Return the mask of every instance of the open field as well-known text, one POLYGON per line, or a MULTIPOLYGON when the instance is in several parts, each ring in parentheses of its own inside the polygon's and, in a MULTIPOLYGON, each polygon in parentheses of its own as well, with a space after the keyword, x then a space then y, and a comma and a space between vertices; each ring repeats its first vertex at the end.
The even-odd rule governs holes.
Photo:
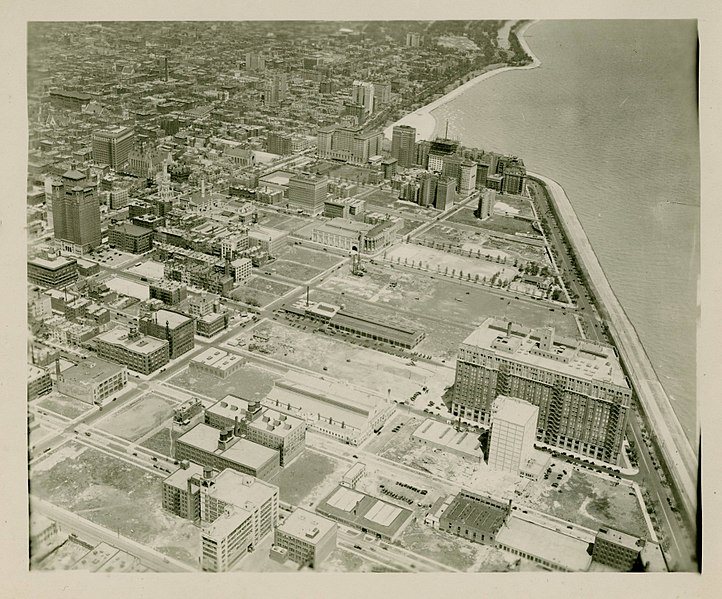
POLYGON ((195 564, 197 560, 199 535, 198 530, 191 522, 162 511, 162 478, 142 469, 92 448, 87 448, 75 442, 71 442, 32 469, 30 473, 30 487, 32 494, 37 496, 106 528, 189 564, 195 564))
POLYGON ((84 546, 69 539, 54 551, 32 567, 33 570, 47 571, 66 570, 71 570, 76 563, 90 551, 84 546))
POLYGON ((347 471, 350 466, 346 461, 336 460, 328 456, 307 449, 288 466, 283 468, 272 482, 279 487, 279 499, 292 505, 309 508, 311 504, 316 504, 338 484, 343 473, 347 471))
POLYGON ((415 350, 448 360, 456 355, 459 343, 477 326, 490 316, 512 320, 533 327, 554 326, 559 334, 576 337, 579 333, 572 313, 556 308, 552 312, 546 304, 532 300, 517 299, 513 296, 492 291, 487 286, 462 284, 449 278, 410 269, 377 264, 365 263, 366 272, 364 277, 357 277, 345 271, 338 271, 311 293, 313 300, 345 305, 348 311, 379 320, 424 329, 428 334, 415 350))
POLYGON ((496 198, 495 209, 499 214, 518 215, 523 217, 532 218, 534 217, 534 213, 531 202, 528 198, 522 196, 505 194, 501 195, 497 194, 496 198))
POLYGON ((230 295, 232 299, 246 304, 251 306, 264 307, 277 299, 276 295, 244 286, 233 290, 230 295))
POLYGON ((77 399, 68 397, 60 394, 54 393, 41 399, 37 401, 37 405, 47 410, 55 413, 59 415, 74 419, 92 410, 98 409, 97 407, 77 399))
POLYGON ((365 558, 358 553, 338 547, 324 560, 324 562, 315 570, 319 572, 334 572, 338 573, 353 572, 373 572, 379 567, 378 563, 365 558))
POLYGON ((124 407, 119 411, 112 413, 97 424, 98 428, 132 442, 138 439, 173 416, 173 407, 171 403, 155 395, 148 395, 135 402, 128 407, 124 407))
POLYGON ((475 208, 469 207, 465 207, 449 217, 447 221, 512 235, 519 233, 534 235, 540 235, 534 229, 530 221, 499 213, 495 210, 491 216, 482 220, 478 218, 474 215, 475 208))
POLYGON ((220 400, 228 394, 235 394, 247 399, 260 399, 266 396, 273 386, 273 382, 280 376, 250 364, 244 364, 241 368, 226 379, 221 379, 207 373, 187 368, 171 379, 170 383, 192 393, 196 393, 220 400))
POLYGON ((404 217, 404 226, 399 230, 398 235, 403 236, 409 233, 421 225, 425 221, 419 220, 415 220, 404 217))
POLYGON ((429 243, 435 243, 437 247, 442 248, 449 245, 461 247, 464 252, 471 251, 472 255, 480 254, 482 257, 488 255, 494 260, 498 255, 501 260, 506 259, 508 265, 513 266, 515 261, 520 264, 530 261, 534 261, 547 265, 548 259, 543 246, 532 245, 521 240, 513 241, 479 228, 473 229, 466 227, 455 226, 452 222, 447 221, 435 225, 426 231, 419 239, 429 243))
POLYGON ((361 184, 366 184, 370 179, 370 172, 368 168, 358 167, 348 164, 340 164, 329 170, 328 175, 332 177, 344 179, 361 184))
POLYGON ((557 461, 549 479, 530 483, 523 498, 520 502, 546 513, 595 530, 602 526, 607 525, 643 538, 648 538, 648 532, 640 504, 632 489, 624 484, 615 485, 612 481, 581 470, 573 469, 572 465, 557 461), (562 467, 569 473, 557 481, 557 474, 562 474, 562 467), (559 487, 555 488, 550 485, 559 482, 559 487))
POLYGON ((258 223, 266 227, 277 228, 281 228, 278 226, 293 217, 287 214, 259 210, 257 213, 258 215, 258 223))
MULTIPOLYGON (((276 359, 322 374, 326 373, 330 376, 364 388, 371 389, 386 397, 390 390, 390 396, 405 399, 426 384, 430 389, 430 393, 439 394, 453 381, 454 371, 448 368, 424 363, 411 366, 408 361, 373 350, 349 344, 320 333, 311 333, 270 321, 266 321, 259 324, 254 330, 268 335, 268 342, 255 341, 255 345, 263 344, 268 352, 276 359)), ((245 332, 241 337, 250 342, 253 332, 245 332)))
POLYGON ((247 289, 252 289, 261 291, 272 295, 278 298, 284 295, 294 289, 294 286, 257 276, 254 276, 243 286, 247 289))
POLYGON ((171 450, 170 436, 172 433, 174 440, 175 440, 184 433, 176 426, 172 432, 169 430, 171 425, 168 425, 141 443, 140 445, 147 448, 169 457, 173 457, 171 450))
MULTIPOLYGON (((274 228, 292 233, 297 231, 302 228, 309 223, 309 219, 296 216, 286 215, 285 220, 279 222, 272 227, 274 228)), ((266 225, 265 221, 263 224, 266 225)))
POLYGON ((264 273, 268 272, 282 276, 292 280, 304 283, 310 280, 321 273, 324 269, 286 260, 277 260, 272 263, 267 264, 261 269, 264 273))
POLYGON ((515 560, 513 556, 499 549, 479 544, 443 531, 426 526, 422 523, 414 521, 405 529, 400 538, 401 545, 414 552, 462 571, 471 572, 506 572, 515 560))
POLYGON ((502 264, 472 257, 451 254, 440 250, 414 244, 403 244, 395 247, 386 254, 387 259, 404 264, 406 260, 409 265, 421 262, 427 264, 431 272, 448 273, 458 277, 462 271, 465 280, 469 274, 472 280, 476 277, 490 279, 496 273, 501 279, 510 280, 519 272, 512 265, 506 266, 502 264))
POLYGON ((338 256, 324 252, 301 247, 294 244, 289 244, 279 252, 278 258, 324 270, 341 262, 342 258, 338 256))

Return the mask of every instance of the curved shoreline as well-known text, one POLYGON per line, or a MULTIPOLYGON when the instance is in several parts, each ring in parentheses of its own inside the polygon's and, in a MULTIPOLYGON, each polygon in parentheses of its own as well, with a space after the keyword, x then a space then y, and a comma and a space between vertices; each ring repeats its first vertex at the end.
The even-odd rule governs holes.
POLYGON ((557 210, 560 221, 577 256, 587 273, 587 278, 604 311, 609 330, 632 381, 634 390, 657 437, 659 446, 665 461, 676 482, 687 511, 691 515, 696 514, 697 490, 697 461, 696 454, 679 422, 666 392, 660 382, 633 325, 627 316, 608 281, 593 249, 565 191, 556 181, 536 173, 528 172, 529 176, 541 182, 547 190, 557 210))
POLYGON ((393 127, 400 125, 408 125, 414 127, 417 133, 417 140, 430 140, 434 135, 437 125, 437 120, 431 112, 454 99, 477 84, 501 73, 513 70, 527 70, 535 68, 541 65, 541 61, 534 55, 523 36, 527 29, 539 21, 535 20, 524 24, 516 33, 523 50, 532 58, 532 63, 521 66, 505 66, 483 73, 428 104, 406 115, 383 130, 384 137, 391 139, 393 127))

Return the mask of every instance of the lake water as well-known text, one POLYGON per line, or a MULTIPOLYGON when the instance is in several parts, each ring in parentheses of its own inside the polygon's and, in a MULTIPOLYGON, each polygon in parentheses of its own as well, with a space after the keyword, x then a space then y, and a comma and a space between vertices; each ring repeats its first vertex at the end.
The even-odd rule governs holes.
POLYGON ((696 330, 699 313, 697 296, 699 273, 699 152, 696 94, 696 24, 691 21, 546 21, 533 24, 524 35, 542 66, 532 70, 506 72, 484 81, 433 112, 441 135, 448 119, 450 137, 460 138, 463 145, 519 155, 529 169, 553 178, 565 188, 611 285, 639 335, 686 433, 692 439, 696 429, 696 330))

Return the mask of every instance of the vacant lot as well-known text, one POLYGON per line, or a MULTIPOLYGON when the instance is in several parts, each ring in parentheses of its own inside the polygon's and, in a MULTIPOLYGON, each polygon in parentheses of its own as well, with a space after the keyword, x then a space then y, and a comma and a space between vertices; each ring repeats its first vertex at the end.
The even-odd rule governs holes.
POLYGON ((53 456, 50 463, 31 470, 30 477, 31 493, 106 528, 189 564, 197 563, 199 531, 191 522, 164 512, 161 506, 162 489, 161 478, 133 465, 91 448, 85 448, 73 442, 63 448, 64 455, 53 456))
POLYGON ((184 370, 172 379, 171 383, 185 390, 219 400, 229 394, 235 394, 251 400, 264 398, 272 387, 274 382, 280 376, 250 364, 244 364, 241 368, 226 379, 221 379, 207 373, 189 369, 184 370))
POLYGON ((251 306, 264 307, 277 299, 275 295, 253 288, 243 286, 236 289, 231 292, 231 297, 235 300, 251 306))
POLYGON ((473 257, 452 254, 436 249, 414 244, 403 244, 395 247, 386 254, 386 258, 396 263, 412 265, 422 263, 432 272, 446 273, 458 277, 462 272, 465 280, 469 274, 473 280, 477 275, 479 279, 485 278, 490 280, 495 273, 503 280, 510 280, 519 272, 512 265, 506 266, 499 263, 473 257))
POLYGON ((68 418, 74 419, 91 410, 97 409, 96 407, 83 401, 58 394, 53 394, 37 402, 37 405, 47 410, 68 418))
POLYGON ((278 257, 289 261, 307 265, 324 270, 339 263, 343 259, 338 256, 333 255, 326 252, 313 250, 293 244, 289 244, 280 251, 278 257))
POLYGON ((429 527, 421 523, 414 521, 405 530, 402 534, 400 540, 403 546, 416 553, 462 571, 471 572, 477 572, 481 571, 494 572, 506 571, 514 560, 512 555, 495 548, 475 543, 440 530, 429 527))
POLYGON ((272 263, 266 265, 261 269, 264 273, 269 272, 293 280, 304 283, 308 281, 323 272, 324 269, 286 260, 277 260, 272 263))
POLYGON ((140 266, 132 266, 126 269, 129 273, 131 273, 146 277, 149 279, 162 279, 164 275, 164 267, 163 263, 152 261, 145 262, 142 262, 140 266))
POLYGON ((308 508, 318 502, 338 484, 343 474, 351 466, 347 462, 335 459, 308 449, 288 466, 283 468, 272 482, 279 487, 279 496, 280 500, 296 506, 308 508))
POLYGON ((173 409, 173 404, 166 400, 154 395, 148 395, 135 402, 128 407, 122 409, 103 419, 96 427, 132 442, 138 439, 172 417, 173 409))
POLYGON ((513 235, 520 233, 535 235, 539 234, 533 229, 531 221, 523 219, 496 213, 485 219, 480 219, 475 216, 473 208, 463 208, 449 217, 448 221, 481 228, 492 231, 513 235))
POLYGON ((276 297, 280 297, 294 289, 294 286, 257 276, 253 276, 249 281, 245 283, 245 288, 259 290, 273 295, 276 297))
POLYGON ((541 511, 595 530, 602 526, 607 525, 647 539, 648 533, 641 507, 631 488, 622 484, 617 486, 610 480, 579 470, 574 470, 569 464, 563 464, 568 474, 558 481, 557 475, 562 473, 561 467, 556 467, 548 480, 541 480, 527 486, 528 497, 524 497, 523 502, 541 511), (560 484, 557 489, 550 485, 555 482, 560 484))
MULTIPOLYGON (((373 350, 349 344, 321 333, 311 333, 270 321, 264 321, 254 330, 268 335, 268 342, 253 341, 256 350, 268 353, 278 360, 339 379, 375 391, 385 397, 390 393, 391 397, 406 398, 427 384, 431 393, 439 393, 453 381, 454 372, 450 369, 424 363, 411 366, 408 361, 373 350)), ((244 333, 250 344, 252 332, 244 333)))

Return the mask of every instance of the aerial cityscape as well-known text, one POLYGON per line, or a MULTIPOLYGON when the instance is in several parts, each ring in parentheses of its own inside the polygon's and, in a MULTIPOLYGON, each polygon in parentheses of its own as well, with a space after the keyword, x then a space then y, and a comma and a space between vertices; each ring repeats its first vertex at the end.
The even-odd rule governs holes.
MULTIPOLYGON (((593 185, 624 186, 619 168, 640 150, 620 134, 594 143, 594 156, 565 141, 575 134, 532 113, 545 98, 510 88, 556 72, 549 39, 569 53, 562 27, 585 27, 600 46, 614 35, 618 65, 662 40, 681 62, 697 50, 685 24, 562 24, 525 20, 428 21, 29 22, 28 26, 27 315, 27 396, 30 571, 113 572, 698 572, 698 455, 694 342, 699 239, 699 154, 678 152, 670 195, 658 194, 644 181, 646 161, 630 167, 630 195, 656 218, 642 224, 593 185), (658 255, 641 229, 665 226, 673 210, 680 238, 664 237, 674 260, 643 268, 633 253, 658 255), (580 161, 560 174, 537 157, 554 152, 521 130, 529 121, 580 161), (628 259, 628 273, 615 272, 617 249, 628 259), (609 213, 626 222, 615 239, 609 213), (580 175, 592 182, 581 192, 570 178, 580 175), (678 316, 676 336, 660 327, 678 316), (648 294, 656 283, 666 307, 648 294), (502 100, 473 98, 484 89, 502 100), (647 206, 637 183, 657 202, 647 206)), ((661 92, 696 149, 697 129, 688 126, 674 98, 697 94, 684 62, 661 92)), ((633 130, 636 91, 611 73, 619 129, 633 130)), ((563 106, 548 100, 561 122, 593 130, 596 112, 581 99, 563 106)))

